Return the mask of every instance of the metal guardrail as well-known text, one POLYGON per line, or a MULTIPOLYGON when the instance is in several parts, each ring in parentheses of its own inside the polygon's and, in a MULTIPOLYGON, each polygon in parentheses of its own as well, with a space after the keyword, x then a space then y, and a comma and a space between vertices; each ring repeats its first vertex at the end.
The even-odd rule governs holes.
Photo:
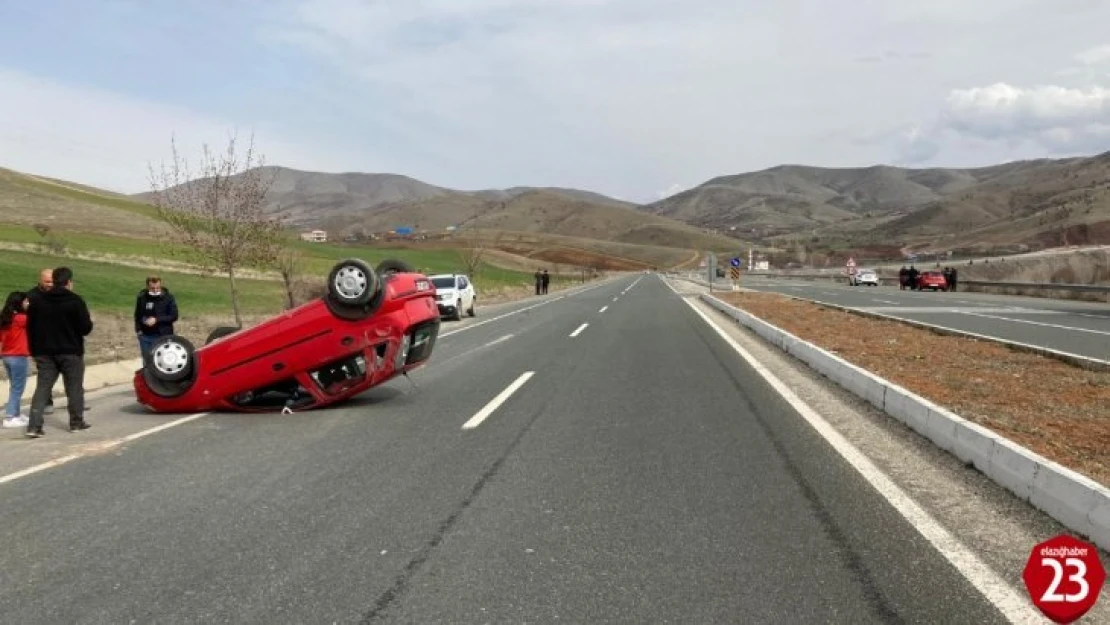
MULTIPOLYGON (((1016 282, 1004 281, 990 281, 966 279, 960 279, 958 285, 976 286, 992 288, 1015 288, 1077 292, 1110 293, 1110 286, 1104 285, 1089 285, 1061 283, 1016 282)), ((819 274, 785 274, 748 272, 747 276, 755 277, 788 278, 819 280, 823 279, 838 282, 846 282, 846 277, 841 275, 819 274)), ((892 277, 879 277, 880 282, 892 284, 897 284, 899 279, 892 277)))

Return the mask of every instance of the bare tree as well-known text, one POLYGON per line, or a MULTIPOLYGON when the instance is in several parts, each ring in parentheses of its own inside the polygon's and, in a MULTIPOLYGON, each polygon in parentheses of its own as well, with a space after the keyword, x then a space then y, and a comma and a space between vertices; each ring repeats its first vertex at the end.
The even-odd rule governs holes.
POLYGON ((286 306, 288 310, 296 307, 295 293, 295 284, 304 269, 304 257, 300 250, 290 240, 280 250, 275 260, 275 265, 283 281, 287 299, 286 306))
POLYGON ((176 141, 171 141, 173 161, 167 166, 164 162, 158 172, 150 165, 150 180, 153 190, 153 203, 160 217, 180 236, 199 262, 207 269, 215 268, 227 276, 236 324, 242 326, 236 272, 245 267, 266 267, 274 264, 285 233, 280 219, 266 215, 264 201, 273 180, 263 169, 264 158, 255 154, 253 134, 244 154, 237 153, 237 137, 231 135, 225 153, 217 155, 205 143, 198 171, 191 171, 188 162, 178 151, 176 141))
POLYGON ((499 231, 488 235, 478 228, 478 223, 481 217, 497 209, 505 209, 505 202, 492 202, 485 205, 484 210, 476 209, 474 213, 467 221, 462 239, 464 246, 460 251, 460 258, 466 273, 473 278, 478 275, 482 264, 489 250, 498 247, 505 233, 499 231))

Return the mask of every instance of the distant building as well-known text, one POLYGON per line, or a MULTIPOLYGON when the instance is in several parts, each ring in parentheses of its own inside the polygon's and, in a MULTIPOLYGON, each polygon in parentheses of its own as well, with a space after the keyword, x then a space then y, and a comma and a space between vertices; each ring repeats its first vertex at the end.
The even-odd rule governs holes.
POLYGON ((313 231, 301 233, 300 238, 305 241, 319 243, 327 242, 327 232, 323 230, 311 230, 313 231))

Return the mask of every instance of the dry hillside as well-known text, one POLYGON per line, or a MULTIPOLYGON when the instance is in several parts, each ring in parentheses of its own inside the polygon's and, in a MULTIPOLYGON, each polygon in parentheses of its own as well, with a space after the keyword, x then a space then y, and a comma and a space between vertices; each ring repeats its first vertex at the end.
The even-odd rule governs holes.
MULTIPOLYGON (((265 166, 262 171, 273 181, 267 199, 268 209, 293 224, 306 227, 333 227, 349 220, 375 214, 388 214, 401 220, 382 224, 381 231, 414 224, 414 219, 398 214, 392 208, 417 202, 440 200, 446 207, 465 209, 471 202, 506 201, 540 189, 525 187, 471 191, 455 190, 426 183, 407 176, 385 173, 332 173, 305 171, 277 166, 265 166)), ((542 191, 569 199, 616 207, 630 207, 634 205, 592 192, 573 189, 549 188, 542 191)), ((142 193, 133 197, 143 201, 151 200, 151 193, 142 193)), ((454 223, 449 219, 444 225, 454 223)))
POLYGON ((325 222, 339 233, 387 231, 400 225, 433 232, 443 232, 448 226, 571 237, 611 242, 688 249, 734 249, 741 243, 732 238, 707 234, 700 229, 668 218, 645 214, 635 209, 577 199, 558 192, 534 190, 521 193, 507 200, 484 200, 471 196, 444 195, 420 201, 389 204, 370 209, 358 216, 346 218, 335 217, 325 222))
POLYGON ((1022 161, 987 167, 963 169, 911 169, 882 166, 859 168, 825 168, 785 165, 757 172, 714 178, 701 185, 642 208, 654 214, 669 216, 699 226, 730 229, 735 226, 739 235, 769 241, 800 235, 861 245, 896 242, 905 247, 979 249, 1011 246, 1015 249, 1032 249, 1059 244, 1110 243, 1110 153, 1084 158, 1022 161))
POLYGON ((84 232, 125 237, 150 238, 166 231, 165 226, 156 219, 153 208, 140 202, 105 191, 62 181, 32 176, 0 168, 0 224, 16 224, 25 226, 44 225, 63 233, 84 232))

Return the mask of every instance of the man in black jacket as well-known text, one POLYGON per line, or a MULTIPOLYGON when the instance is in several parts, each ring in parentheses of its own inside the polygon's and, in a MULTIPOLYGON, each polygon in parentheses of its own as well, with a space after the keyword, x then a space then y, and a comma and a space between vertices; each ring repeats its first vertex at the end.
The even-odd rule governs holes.
POLYGON ((146 283, 147 288, 138 293, 134 313, 135 330, 139 341, 141 355, 145 359, 148 355, 153 344, 160 336, 174 334, 174 324, 178 319, 178 310, 174 296, 164 288, 159 276, 149 276, 146 283))
POLYGON ((71 433, 91 427, 83 418, 84 404, 84 359, 85 337, 92 333, 93 323, 85 301, 73 291, 73 272, 65 266, 53 270, 53 289, 31 295, 28 309, 27 332, 30 351, 37 367, 37 386, 32 399, 27 436, 34 438, 43 436, 44 408, 59 375, 63 378, 71 433))
MULTIPOLYGON (((30 296, 34 294, 42 294, 50 291, 53 286, 53 268, 45 268, 40 271, 39 282, 33 287, 27 291, 30 296)), ((52 394, 48 395, 47 402, 45 406, 45 414, 52 414, 54 411, 54 402, 52 394)))

